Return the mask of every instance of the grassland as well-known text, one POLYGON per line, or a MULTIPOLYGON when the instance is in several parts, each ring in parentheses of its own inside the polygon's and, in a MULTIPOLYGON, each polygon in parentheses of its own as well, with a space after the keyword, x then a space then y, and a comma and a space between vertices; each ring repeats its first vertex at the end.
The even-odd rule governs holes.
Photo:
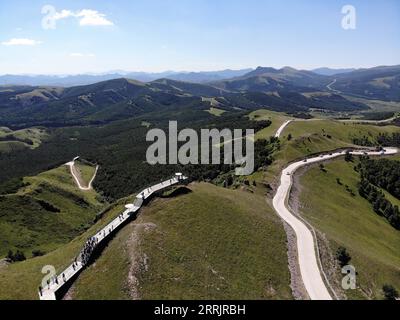
POLYGON ((344 96, 351 101, 353 101, 363 103, 369 106, 371 110, 369 110, 364 113, 373 112, 398 112, 400 107, 400 102, 390 101, 375 100, 349 96, 344 96))
POLYGON ((45 129, 41 128, 31 128, 14 131, 8 128, 4 127, 0 127, 0 152, 11 152, 17 149, 29 148, 33 149, 38 147, 48 136, 48 134, 45 129))
MULTIPOLYGON (((101 219, 87 230, 75 238, 70 242, 43 256, 11 264, 0 264, 0 300, 17 300, 24 299, 34 300, 38 299, 37 289, 40 284, 42 279, 45 275, 41 273, 42 268, 47 265, 53 265, 58 273, 62 272, 74 259, 79 252, 87 238, 91 236, 97 232, 118 216, 124 209, 124 205, 133 200, 126 198, 119 201, 105 210, 101 219)), ((110 269, 112 273, 117 269, 110 269)))
POLYGON ((67 243, 87 229, 93 222, 97 212, 101 210, 104 204, 99 202, 99 195, 93 190, 84 193, 77 188, 66 165, 46 172, 33 177, 26 177, 23 181, 25 186, 19 189, 17 193, 0 197, 0 256, 4 257, 9 250, 20 250, 29 258, 33 249, 47 252, 53 250, 63 244, 67 243))
POLYGON ((190 185, 193 192, 170 199, 157 199, 144 209, 137 220, 124 228, 111 242, 102 255, 94 264, 81 274, 74 287, 73 299, 102 299, 106 298, 125 299, 137 298, 146 299, 291 299, 290 280, 287 266, 286 237, 281 223, 266 202, 264 196, 242 191, 236 191, 220 188, 209 184, 202 183, 190 185))
POLYGON ((8 153, 20 150, 27 148, 27 146, 25 143, 18 141, 0 141, 0 153, 8 153))
MULTIPOLYGON (((374 141, 376 136, 380 133, 386 133, 399 132, 400 128, 395 126, 378 126, 370 124, 365 124, 327 120, 314 119, 312 120, 296 120, 289 124, 282 133, 280 150, 274 154, 275 160, 262 176, 258 174, 261 179, 269 183, 274 183, 285 165, 290 162, 316 153, 325 152, 344 147, 354 147, 353 139, 358 138, 367 137, 374 141)), ((285 115, 274 115, 269 111, 261 110, 256 113, 262 114, 255 119, 268 119, 272 121, 272 125, 260 132, 266 131, 256 137, 260 139, 268 136, 272 136, 282 123, 288 119, 285 115)), ((254 116, 254 112, 251 116, 254 116)))
MULTIPOLYGON (((300 178, 301 189, 300 200, 302 214, 312 225, 325 234, 330 243, 330 246, 334 254, 339 246, 345 246, 352 257, 350 263, 355 266, 357 273, 357 290, 349 290, 344 293, 351 299, 383 299, 381 290, 383 285, 388 283, 400 290, 400 232, 392 227, 384 218, 379 216, 374 212, 370 203, 359 195, 357 185, 360 176, 353 169, 355 163, 348 163, 343 160, 335 160, 325 165, 326 174, 317 167, 312 168, 300 178), (346 189, 346 184, 357 196, 352 196, 346 189), (337 178, 341 179, 342 185, 337 184, 337 178)), ((340 269, 336 270, 337 277, 341 279, 340 269)))
POLYGON ((213 115, 218 117, 222 115, 222 114, 226 112, 225 110, 220 109, 213 107, 212 106, 209 110, 205 110, 209 113, 213 115))
POLYGON ((250 113, 249 118, 252 120, 262 121, 263 120, 270 120, 272 125, 256 133, 256 139, 267 139, 272 136, 274 136, 279 127, 285 122, 292 119, 291 117, 286 115, 282 113, 272 111, 263 109, 250 113))
POLYGON ((96 170, 95 166, 79 161, 75 161, 75 165, 74 165, 78 173, 78 177, 79 177, 81 181, 80 181, 83 186, 88 186, 96 171, 96 170))

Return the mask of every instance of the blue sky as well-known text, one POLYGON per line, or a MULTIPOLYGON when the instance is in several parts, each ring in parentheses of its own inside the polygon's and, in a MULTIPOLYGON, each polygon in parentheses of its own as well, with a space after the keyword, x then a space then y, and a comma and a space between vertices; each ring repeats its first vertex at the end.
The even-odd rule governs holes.
POLYGON ((84 1, 78 0, 16 0, 10 1, 0 0, 0 73, 68 74, 117 70, 158 72, 168 70, 189 71, 233 69, 262 66, 282 67, 289 66, 304 69, 310 69, 322 66, 333 67, 365 67, 400 64, 400 0, 341 1, 303 0, 145 0, 84 1), (342 7, 349 4, 356 8, 356 30, 346 30, 341 27, 342 7), (54 29, 43 29, 41 20, 46 16, 40 12, 45 4, 55 7, 58 18, 54 29))

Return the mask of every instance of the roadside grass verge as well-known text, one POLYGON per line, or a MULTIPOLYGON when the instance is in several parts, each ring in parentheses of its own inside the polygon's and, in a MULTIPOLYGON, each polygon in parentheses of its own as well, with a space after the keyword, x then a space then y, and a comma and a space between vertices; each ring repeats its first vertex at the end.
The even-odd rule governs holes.
POLYGON ((299 120, 291 123, 285 128, 280 139, 281 143, 281 148, 274 155, 275 160, 272 165, 268 167, 263 178, 269 183, 276 182, 282 169, 290 162, 297 160, 316 153, 329 152, 336 149, 350 147, 356 147, 353 140, 368 137, 373 142, 380 133, 386 133, 399 132, 400 128, 395 126, 379 126, 368 124, 347 123, 331 120, 306 120, 308 121, 299 120))
MULTIPOLYGON (((383 298, 381 290, 383 285, 388 283, 400 290, 400 232, 392 227, 385 219, 374 212, 370 203, 359 195, 357 184, 360 179, 359 174, 352 169, 356 163, 348 163, 343 160, 335 160, 329 163, 324 164, 326 172, 321 171, 318 166, 310 168, 300 179, 300 188, 301 192, 300 199, 302 215, 317 229, 326 235, 334 255, 339 246, 345 247, 352 258, 350 264, 355 266, 357 273, 357 290, 349 290, 344 293, 351 299, 379 299, 383 298), (346 190, 346 185, 355 193, 354 197, 346 190), (342 185, 338 184, 337 177, 341 180, 342 185)), ((339 279, 343 278, 338 267, 336 275, 339 279)))

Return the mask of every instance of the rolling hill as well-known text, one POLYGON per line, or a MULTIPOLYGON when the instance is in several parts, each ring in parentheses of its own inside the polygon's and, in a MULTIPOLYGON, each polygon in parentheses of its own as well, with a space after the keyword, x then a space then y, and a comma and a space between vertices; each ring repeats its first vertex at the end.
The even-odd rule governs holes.
POLYGON ((48 133, 47 133, 45 128, 31 128, 14 131, 6 127, 0 127, 0 153, 8 153, 16 150, 20 150, 28 148, 33 149, 39 147, 42 142, 48 137, 48 133))
POLYGON ((265 201, 262 194, 253 194, 247 191, 234 191, 203 183, 194 183, 189 186, 191 192, 175 197, 163 199, 157 199, 144 209, 136 221, 125 227, 110 243, 96 263, 85 270, 70 291, 69 297, 73 299, 231 299, 291 299, 290 280, 287 266, 286 237, 281 223, 265 201), (110 274, 109 270, 115 271, 110 274))
MULTIPOLYGON (((62 166, 31 177, 26 177, 22 179, 12 193, 0 195, 0 256, 4 257, 9 250, 21 250, 27 257, 31 257, 32 251, 39 250, 43 252, 48 252, 70 241, 89 227, 93 222, 98 212, 106 205, 100 202, 100 196, 93 190, 86 192, 80 191, 75 184, 66 166, 62 166)), ((86 165, 81 164, 83 171, 89 170, 86 165)))
POLYGON ((339 69, 322 67, 320 68, 319 68, 311 70, 313 72, 320 75, 331 76, 340 74, 344 73, 348 73, 357 70, 353 68, 337 68, 339 69))
POLYGON ((257 69, 239 77, 215 83, 215 86, 234 91, 251 91, 262 92, 279 91, 286 89, 287 91, 303 89, 304 90, 312 88, 319 88, 323 87, 325 83, 328 84, 329 78, 314 73, 310 71, 299 70, 289 67, 285 67, 280 69, 276 69, 268 67, 258 67, 257 69))
POLYGON ((356 146, 357 142, 367 138, 374 143, 378 144, 376 139, 380 133, 387 133, 400 132, 400 128, 394 125, 376 125, 369 123, 360 123, 348 121, 341 121, 329 119, 318 119, 304 120, 294 119, 285 114, 272 112, 268 110, 258 110, 250 114, 250 117, 255 120, 272 120, 271 126, 259 132, 256 136, 259 139, 268 139, 274 132, 269 128, 275 128, 287 120, 295 120, 285 128, 280 139, 280 149, 275 152, 274 157, 274 161, 263 174, 263 179, 269 183, 274 183, 279 173, 287 163, 303 158, 310 155, 322 152, 328 152, 340 148, 352 147, 356 146))
MULTIPOLYGON (((299 211, 312 225, 320 231, 321 237, 320 241, 326 243, 325 248, 329 251, 322 254, 323 264, 332 276, 332 280, 340 289, 340 282, 343 276, 338 265, 334 259, 337 249, 341 246, 346 248, 352 258, 350 262, 357 270, 357 290, 347 290, 343 292, 349 299, 383 299, 382 288, 383 284, 390 284, 400 289, 399 267, 400 263, 399 251, 400 247, 400 232, 392 227, 384 218, 375 213, 370 203, 357 193, 360 176, 354 169, 357 159, 352 162, 346 162, 342 159, 325 164, 325 171, 321 171, 316 165, 299 178, 300 186, 299 196, 300 204, 299 211), (353 190, 354 196, 348 191, 353 190)), ((400 200, 393 198, 393 204, 398 204, 400 200)))
POLYGON ((158 79, 165 78, 173 80, 197 83, 202 83, 221 80, 239 76, 251 71, 253 69, 232 70, 226 69, 228 70, 201 72, 178 72, 170 71, 154 73, 142 72, 129 72, 121 70, 118 70, 103 74, 87 74, 60 76, 52 75, 9 75, 9 74, 0 76, 0 86, 13 86, 17 85, 38 86, 54 86, 67 87, 93 84, 99 82, 116 79, 123 77, 129 78, 144 82, 150 82, 158 79))
POLYGON ((379 67, 367 69, 360 69, 352 72, 333 76, 336 81, 331 87, 334 89, 346 94, 364 97, 371 99, 390 101, 400 101, 400 66, 382 66, 384 67, 379 67))
POLYGON ((350 110, 363 110, 368 108, 365 104, 354 101, 350 101, 340 95, 331 93, 317 94, 305 94, 318 91, 315 87, 318 83, 326 81, 307 71, 299 71, 289 68, 285 68, 276 72, 260 68, 242 78, 217 83, 199 84, 166 79, 157 80, 149 83, 145 83, 124 78, 105 81, 89 85, 65 88, 57 87, 42 87, 12 86, 0 88, 0 125, 15 128, 43 125, 52 127, 74 125, 101 124, 117 120, 134 117, 157 110, 162 111, 187 109, 208 110, 211 105, 203 97, 216 99, 226 106, 223 110, 230 110, 234 112, 245 109, 254 110, 267 107, 275 111, 298 112, 303 112, 313 108, 337 111, 350 110))

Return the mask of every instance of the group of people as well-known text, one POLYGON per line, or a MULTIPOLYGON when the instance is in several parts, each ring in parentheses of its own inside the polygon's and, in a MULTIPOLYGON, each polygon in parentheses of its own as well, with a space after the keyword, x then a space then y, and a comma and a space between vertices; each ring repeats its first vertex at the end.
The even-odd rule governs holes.
MULTIPOLYGON (((82 265, 86 265, 89 261, 93 252, 96 247, 98 243, 98 238, 95 236, 89 238, 86 242, 79 256, 81 261, 82 265)), ((57 275, 47 281, 48 289, 50 289, 50 283, 59 284, 57 275)), ((72 265, 74 272, 78 266, 77 258, 76 257, 72 265)), ((104 239, 106 235, 106 229, 99 232, 99 236, 103 235, 104 239)), ((43 286, 39 286, 39 291, 41 297, 43 293, 43 286)), ((140 194, 143 201, 145 198, 145 190, 140 194)), ((123 213, 118 216, 120 221, 123 221, 124 217, 123 213)), ((108 229, 108 233, 111 233, 114 229, 113 225, 108 229)), ((146 190, 149 194, 152 190, 152 186, 146 190)), ((66 278, 63 272, 62 277, 63 281, 66 282, 66 278)), ((174 181, 170 178, 169 182, 170 184, 174 181)), ((163 185, 163 182, 160 183, 163 185)), ((179 176, 178 179, 179 181, 179 176)))
MULTIPOLYGON (((56 276, 54 276, 49 279, 47 279, 46 283, 47 285, 47 287, 50 291, 50 285, 59 284, 58 278, 57 274, 56 276)), ((41 286, 39 286, 39 293, 41 297, 43 293, 43 287, 41 286)), ((62 277, 64 282, 66 282, 65 274, 63 272, 62 277)))
POLYGON ((86 242, 82 250, 80 255, 81 259, 83 265, 86 265, 90 259, 92 253, 98 243, 98 238, 96 237, 90 237, 86 242))

